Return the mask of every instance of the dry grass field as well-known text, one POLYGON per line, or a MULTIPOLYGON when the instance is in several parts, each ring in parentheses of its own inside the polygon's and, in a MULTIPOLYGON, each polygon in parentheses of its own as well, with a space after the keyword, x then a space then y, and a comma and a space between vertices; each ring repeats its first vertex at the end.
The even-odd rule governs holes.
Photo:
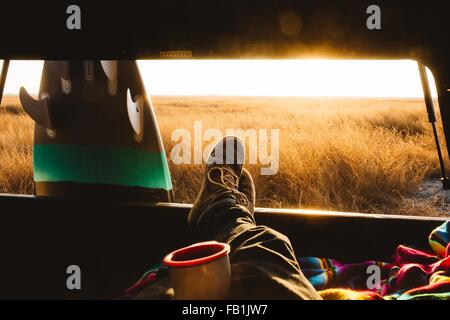
MULTIPOLYGON (((433 203, 425 201, 406 201, 410 195, 418 189, 426 178, 439 176, 438 163, 431 128, 428 122, 423 101, 396 99, 268 98, 221 97, 154 97, 153 102, 168 156, 176 142, 170 141, 173 130, 179 128, 187 129, 193 134, 194 121, 202 121, 203 129, 216 128, 224 132, 228 128, 251 129, 280 129, 279 172, 274 176, 260 176, 258 164, 247 166, 254 176, 257 192, 257 205, 270 207, 309 208, 376 213, 423 215, 432 216, 446 214, 436 209, 433 203)), ((23 193, 32 193, 32 122, 21 110, 16 97, 5 97, 0 110, 0 192, 23 193)), ((176 200, 180 202, 192 202, 200 186, 202 175, 202 165, 176 165, 169 160, 176 200)))

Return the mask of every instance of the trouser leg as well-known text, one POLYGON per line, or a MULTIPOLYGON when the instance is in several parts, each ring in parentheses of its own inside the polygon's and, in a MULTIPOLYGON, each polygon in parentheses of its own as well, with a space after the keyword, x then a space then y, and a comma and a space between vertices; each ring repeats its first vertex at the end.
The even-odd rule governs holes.
POLYGON ((279 232, 265 226, 257 226, 253 215, 243 206, 231 204, 227 207, 227 201, 222 201, 222 203, 212 207, 211 215, 205 214, 201 225, 205 235, 212 236, 215 240, 227 243, 231 246, 230 259, 232 276, 230 298, 235 299, 322 299, 300 270, 294 251, 288 238, 279 232))

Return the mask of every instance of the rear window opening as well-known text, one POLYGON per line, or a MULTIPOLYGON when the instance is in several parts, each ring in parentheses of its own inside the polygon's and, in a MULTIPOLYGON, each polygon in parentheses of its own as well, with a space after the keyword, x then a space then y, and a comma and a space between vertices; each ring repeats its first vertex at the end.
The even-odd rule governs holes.
MULTIPOLYGON (((440 170, 432 127, 428 120, 417 63, 409 60, 189 60, 142 60, 137 62, 148 94, 151 98, 161 133, 171 174, 175 202, 192 203, 200 187, 204 161, 215 142, 224 136, 233 134, 242 138, 246 147, 246 166, 252 174, 256 183, 257 206, 276 208, 300 208, 358 212, 433 216, 446 215, 450 207, 440 181, 440 170)), ((35 97, 38 93, 43 61, 11 61, 0 111, 0 193, 34 194, 32 164, 33 122, 22 109, 17 95, 22 85, 35 97)), ((448 162, 433 77, 428 70, 432 97, 435 101, 437 128, 445 161, 448 162)))

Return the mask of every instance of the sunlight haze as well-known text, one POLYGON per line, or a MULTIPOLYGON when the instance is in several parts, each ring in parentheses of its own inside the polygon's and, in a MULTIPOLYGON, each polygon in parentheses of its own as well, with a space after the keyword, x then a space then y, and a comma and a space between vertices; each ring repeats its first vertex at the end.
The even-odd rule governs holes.
MULTIPOLYGON (((206 95, 229 96, 267 96, 366 97, 391 97, 414 98, 423 97, 419 75, 416 63, 411 60, 139 60, 138 64, 149 95, 206 95)), ((17 95, 22 85, 31 93, 36 94, 39 89, 40 76, 42 69, 42 61, 11 61, 4 94, 17 95)), ((434 82, 429 71, 432 92, 436 97, 434 82)))

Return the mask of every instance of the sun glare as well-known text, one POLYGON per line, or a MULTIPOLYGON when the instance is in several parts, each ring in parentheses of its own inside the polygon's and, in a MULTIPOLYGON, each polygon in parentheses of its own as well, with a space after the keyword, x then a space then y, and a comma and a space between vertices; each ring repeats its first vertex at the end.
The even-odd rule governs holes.
MULTIPOLYGON (((415 98, 423 96, 419 75, 416 63, 411 60, 139 60, 138 64, 149 95, 207 95, 230 96, 303 96, 334 97, 392 97, 415 98)), ((42 69, 42 61, 11 61, 7 81, 5 87, 5 94, 18 95, 19 88, 24 85, 30 93, 36 94, 39 89, 40 76, 42 69)), ((430 82, 434 96, 436 96, 434 81, 429 70, 430 82)))

